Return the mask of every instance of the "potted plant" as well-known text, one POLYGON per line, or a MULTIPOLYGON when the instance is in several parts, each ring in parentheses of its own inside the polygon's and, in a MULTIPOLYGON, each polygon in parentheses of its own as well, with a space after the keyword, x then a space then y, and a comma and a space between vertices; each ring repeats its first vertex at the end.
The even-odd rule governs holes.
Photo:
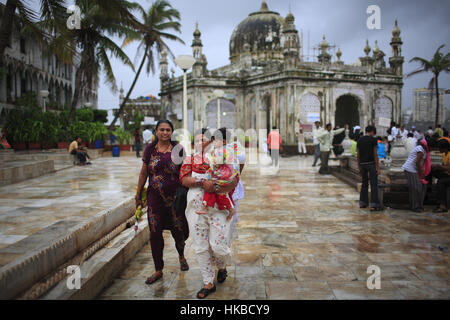
POLYGON ((28 141, 29 149, 32 150, 40 149, 41 147, 41 141, 44 131, 44 125, 43 121, 40 120, 42 119, 34 119, 36 120, 32 120, 31 128, 28 141))
POLYGON ((52 112, 47 112, 43 114, 43 120, 44 126, 42 136, 42 148, 45 149, 53 149, 58 141, 59 125, 59 123, 57 117, 57 115, 52 112))
POLYGON ((58 149, 68 149, 72 138, 70 132, 65 128, 60 127, 58 131, 58 140, 57 145, 58 149))
POLYGON ((115 137, 116 137, 119 143, 119 147, 121 151, 130 151, 131 149, 131 145, 130 147, 129 140, 131 139, 132 135, 128 131, 121 129, 123 128, 117 128, 113 133, 115 137))
POLYGON ((13 143, 13 149, 18 151, 27 149, 27 144, 29 132, 29 128, 24 124, 26 123, 22 123, 21 125, 14 127, 7 127, 9 128, 7 129, 12 131, 13 143))
POLYGON ((103 123, 99 122, 97 122, 96 125, 95 136, 94 147, 97 149, 99 149, 103 147, 103 142, 104 138, 108 133, 108 131, 106 127, 103 123))
POLYGON ((87 123, 86 124, 86 132, 88 144, 88 148, 93 149, 94 149, 94 141, 96 137, 96 133, 97 127, 95 123, 89 122, 87 123))

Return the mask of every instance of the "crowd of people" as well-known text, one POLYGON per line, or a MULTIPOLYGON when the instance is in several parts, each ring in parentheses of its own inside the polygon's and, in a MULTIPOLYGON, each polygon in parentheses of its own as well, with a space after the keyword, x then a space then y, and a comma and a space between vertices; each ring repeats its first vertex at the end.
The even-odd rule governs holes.
MULTIPOLYGON (((378 176, 380 172, 380 164, 390 162, 390 154, 393 146, 400 138, 404 144, 408 156, 402 167, 408 184, 410 209, 415 212, 424 212, 424 202, 428 188, 437 179, 438 198, 438 205, 432 212, 447 212, 447 188, 450 184, 450 141, 449 132, 439 124, 434 130, 430 126, 427 131, 423 132, 414 126, 409 130, 397 123, 393 122, 387 132, 387 136, 377 136, 375 126, 367 126, 363 133, 358 125, 354 127, 350 136, 352 144, 349 152, 357 158, 358 168, 362 181, 360 196, 360 209, 369 207, 371 211, 379 211, 381 207, 378 197, 378 176), (442 157, 442 165, 431 164, 431 148, 438 149, 442 157), (368 199, 369 183, 371 192, 371 200, 368 199)), ((328 160, 331 149, 337 157, 343 151, 341 143, 345 137, 341 133, 346 128, 332 130, 329 123, 324 130, 320 125, 320 122, 316 122, 313 134, 315 152, 313 166, 317 163, 319 151, 320 150, 321 167, 319 171, 320 174, 328 174, 328 160)))

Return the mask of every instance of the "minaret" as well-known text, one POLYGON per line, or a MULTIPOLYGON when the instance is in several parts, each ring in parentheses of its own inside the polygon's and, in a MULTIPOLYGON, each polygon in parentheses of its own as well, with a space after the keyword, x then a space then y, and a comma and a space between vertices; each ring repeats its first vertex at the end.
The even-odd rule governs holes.
POLYGON ((161 53, 160 70, 160 80, 163 82, 169 79, 168 68, 167 53, 166 51, 162 51, 161 53))
POLYGON ((401 76, 403 75, 403 67, 404 57, 402 56, 401 47, 403 43, 400 36, 401 31, 399 27, 398 26, 397 20, 395 20, 395 24, 393 29, 392 32, 392 37, 390 45, 391 45, 392 51, 392 55, 389 59, 390 66, 392 70, 396 75, 401 76))
POLYGON ((369 56, 370 52, 371 52, 371 48, 369 44, 368 39, 366 41, 366 45, 364 49, 364 51, 366 55, 365 57, 360 57, 360 59, 362 66, 372 66, 373 62, 373 58, 369 56))
POLYGON ((284 42, 283 54, 285 59, 285 63, 290 67, 295 67, 300 60, 299 54, 300 52, 300 43, 298 33, 294 23, 295 19, 290 10, 287 16, 286 16, 283 30, 284 42))
POLYGON ((325 33, 323 36, 323 40, 320 46, 319 51, 320 49, 320 53, 318 56, 318 61, 323 64, 330 64, 331 58, 331 56, 327 51, 329 47, 329 45, 325 38, 325 33))
POLYGON ((203 73, 203 62, 202 47, 203 47, 201 39, 201 33, 198 28, 198 23, 196 23, 196 28, 193 34, 194 38, 194 39, 191 46, 193 52, 193 56, 196 61, 193 66, 193 76, 196 77, 201 77, 203 73))
POLYGON ((372 55, 374 62, 374 67, 377 69, 385 68, 385 63, 384 59, 385 53, 381 50, 379 49, 378 44, 376 39, 373 51, 373 57, 372 55))
POLYGON ((341 59, 342 53, 339 47, 336 53, 337 60, 333 63, 336 65, 344 65, 344 63, 341 59))

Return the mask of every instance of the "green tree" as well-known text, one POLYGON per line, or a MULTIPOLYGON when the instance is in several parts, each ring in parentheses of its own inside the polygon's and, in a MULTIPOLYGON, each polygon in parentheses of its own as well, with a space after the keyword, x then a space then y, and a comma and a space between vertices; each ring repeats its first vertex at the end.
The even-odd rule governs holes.
POLYGON ((79 63, 75 76, 75 87, 74 94, 70 110, 70 119, 74 120, 76 107, 81 96, 83 88, 90 90, 98 85, 100 70, 106 75, 106 82, 111 88, 113 92, 117 91, 116 79, 113 72, 109 56, 111 55, 118 59, 126 65, 130 66, 134 70, 134 66, 128 57, 117 44, 112 41, 110 37, 135 37, 140 24, 131 12, 141 7, 136 3, 123 0, 76 0, 75 3, 80 8, 81 16, 81 28, 69 30, 68 28, 64 28, 53 39, 49 45, 49 49, 55 52, 59 57, 77 59, 79 63))
POLYGON ((62 5, 66 0, 40 0, 40 12, 36 12, 27 5, 27 1, 21 0, 7 0, 1 14, 2 17, 0 27, 0 68, 4 69, 4 53, 6 48, 10 42, 10 38, 13 32, 13 28, 17 27, 21 30, 26 27, 34 36, 37 41, 43 43, 49 39, 54 31, 52 28, 39 28, 36 23, 41 19, 48 21, 53 21, 51 26, 55 27, 59 26, 60 27, 65 24, 64 16, 66 8, 62 5))
POLYGON ((446 45, 442 44, 436 51, 432 59, 428 60, 420 57, 416 57, 412 58, 409 62, 418 62, 422 65, 420 68, 406 75, 407 78, 420 73, 431 72, 434 74, 430 81, 428 86, 430 90, 435 89, 436 99, 435 127, 437 127, 439 118, 439 93, 438 78, 441 72, 446 72, 447 74, 450 70, 450 53, 444 54, 439 51, 446 45))
POLYGON ((165 42, 166 39, 185 43, 177 36, 168 32, 172 30, 180 33, 181 24, 176 20, 180 20, 180 15, 179 11, 175 9, 165 0, 156 0, 147 12, 141 7, 139 9, 141 13, 143 22, 136 31, 139 31, 135 34, 130 34, 125 40, 122 47, 134 41, 140 41, 136 58, 138 58, 143 48, 143 56, 133 82, 118 111, 109 127, 111 129, 122 113, 140 75, 145 62, 147 61, 146 70, 148 74, 155 71, 155 66, 154 55, 160 56, 163 51, 168 52, 173 58, 173 55, 165 42))

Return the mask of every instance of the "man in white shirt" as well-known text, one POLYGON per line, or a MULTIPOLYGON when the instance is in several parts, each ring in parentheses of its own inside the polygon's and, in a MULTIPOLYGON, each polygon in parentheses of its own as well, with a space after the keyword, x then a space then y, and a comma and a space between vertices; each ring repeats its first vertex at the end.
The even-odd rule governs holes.
POLYGON ((314 122, 315 126, 313 129, 313 134, 314 154, 314 161, 312 167, 316 166, 317 162, 321 155, 320 147, 320 143, 317 137, 325 129, 321 128, 321 123, 318 121, 314 122))
POLYGON ((403 142, 405 142, 407 138, 408 132, 409 131, 405 129, 404 126, 401 126, 400 129, 400 133, 402 137, 403 142))
POLYGON ((392 127, 391 131, 391 135, 392 135, 394 142, 397 138, 399 130, 398 125, 399 124, 394 124, 392 127))
POLYGON ((407 151, 408 156, 413 149, 414 149, 417 144, 417 139, 415 138, 414 137, 413 133, 408 133, 407 138, 405 142, 405 147, 407 151))
POLYGON ((146 128, 143 132, 143 139, 144 145, 143 150, 144 152, 148 144, 152 142, 153 136, 152 132, 151 131, 147 126, 146 128))

